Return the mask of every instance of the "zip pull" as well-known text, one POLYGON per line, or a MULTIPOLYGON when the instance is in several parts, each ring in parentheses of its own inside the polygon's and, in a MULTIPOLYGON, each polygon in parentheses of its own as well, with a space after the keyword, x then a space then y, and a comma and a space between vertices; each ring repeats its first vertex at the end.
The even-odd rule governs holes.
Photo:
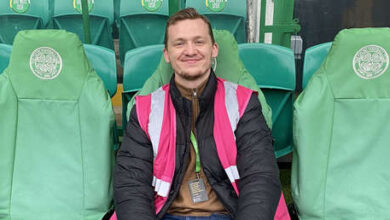
POLYGON ((193 90, 193 97, 196 98, 197 98, 197 92, 195 87, 193 90))

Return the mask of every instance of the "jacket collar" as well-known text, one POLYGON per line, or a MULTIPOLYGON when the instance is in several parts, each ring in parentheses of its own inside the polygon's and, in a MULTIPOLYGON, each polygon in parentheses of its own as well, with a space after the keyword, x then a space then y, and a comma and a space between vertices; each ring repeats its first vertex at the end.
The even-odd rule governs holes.
MULTIPOLYGON (((208 107, 209 107, 213 106, 217 83, 217 79, 213 70, 211 69, 210 75, 208 79, 205 87, 202 93, 199 98, 200 110, 200 112, 206 111, 208 107)), ((191 106, 190 101, 183 97, 178 89, 174 80, 175 74, 172 75, 170 82, 170 93, 172 100, 173 104, 175 108, 178 113, 183 114, 187 116, 192 114, 191 106)))

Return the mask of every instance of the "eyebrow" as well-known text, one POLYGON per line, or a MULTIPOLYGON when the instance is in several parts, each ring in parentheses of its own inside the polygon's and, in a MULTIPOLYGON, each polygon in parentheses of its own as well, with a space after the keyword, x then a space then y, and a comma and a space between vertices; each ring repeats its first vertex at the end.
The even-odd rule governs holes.
MULTIPOLYGON (((172 39, 172 42, 182 41, 186 41, 186 39, 184 38, 178 38, 176 39, 172 39)), ((193 40, 204 39, 204 37, 200 36, 195 36, 195 37, 190 40, 193 40)))
POLYGON ((182 41, 186 41, 185 40, 184 38, 178 38, 176 39, 172 39, 172 42, 182 41))

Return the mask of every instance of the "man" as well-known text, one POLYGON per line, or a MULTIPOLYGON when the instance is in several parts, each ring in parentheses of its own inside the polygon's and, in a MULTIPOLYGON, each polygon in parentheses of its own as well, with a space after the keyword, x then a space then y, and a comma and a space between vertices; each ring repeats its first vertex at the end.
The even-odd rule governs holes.
POLYGON ((242 220, 273 219, 279 200, 281 192, 271 135, 262 115, 260 104, 255 93, 248 89, 220 79, 215 76, 211 67, 212 59, 218 55, 218 46, 214 40, 210 24, 205 16, 200 15, 193 9, 189 8, 178 12, 168 20, 166 29, 164 54, 165 60, 171 64, 174 72, 171 82, 157 90, 150 95, 137 97, 135 106, 132 110, 122 145, 117 154, 117 162, 114 173, 114 194, 118 219, 196 219, 237 219, 242 220))

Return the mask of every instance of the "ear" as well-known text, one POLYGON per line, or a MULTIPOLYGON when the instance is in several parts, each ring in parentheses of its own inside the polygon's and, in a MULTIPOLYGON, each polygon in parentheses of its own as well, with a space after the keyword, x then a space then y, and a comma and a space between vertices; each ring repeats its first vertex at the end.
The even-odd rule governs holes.
POLYGON ((213 47, 212 52, 212 57, 215 58, 219 55, 218 54, 219 48, 217 43, 214 43, 212 47, 213 47))
POLYGON ((166 63, 170 63, 170 58, 169 60, 168 52, 166 48, 163 49, 164 58, 166 62, 166 63))

